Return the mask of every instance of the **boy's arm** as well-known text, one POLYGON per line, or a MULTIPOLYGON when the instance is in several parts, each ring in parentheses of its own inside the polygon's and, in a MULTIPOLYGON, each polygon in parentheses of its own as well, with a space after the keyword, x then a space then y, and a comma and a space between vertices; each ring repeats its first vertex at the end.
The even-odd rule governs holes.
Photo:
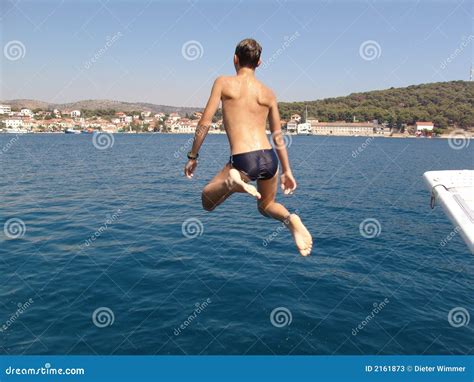
MULTIPOLYGON (((190 155, 197 158, 200 148, 204 141, 208 133, 213 117, 217 110, 221 99, 222 89, 222 77, 218 77, 215 81, 212 88, 210 96, 202 116, 197 126, 190 155)), ((189 159, 185 167, 185 175, 189 178, 191 178, 197 165, 197 159, 189 159)))
POLYGON ((292 173, 289 162, 289 160, 285 142, 281 130, 280 117, 276 98, 272 93, 272 98, 269 111, 269 119, 270 129, 275 149, 281 164, 282 168, 281 183, 281 187, 285 194, 291 194, 296 189, 297 185, 292 173))

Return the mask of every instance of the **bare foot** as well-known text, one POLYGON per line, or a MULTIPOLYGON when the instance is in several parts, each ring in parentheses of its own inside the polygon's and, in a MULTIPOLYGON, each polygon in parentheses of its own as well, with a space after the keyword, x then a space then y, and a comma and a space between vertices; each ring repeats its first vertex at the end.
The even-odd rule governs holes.
POLYGON ((298 215, 292 213, 285 222, 292 234, 296 245, 299 251, 302 256, 307 256, 311 253, 312 245, 312 237, 311 235, 302 222, 298 215))
POLYGON ((226 181, 230 189, 235 192, 242 192, 247 193, 256 198, 256 199, 260 199, 261 195, 254 186, 246 183, 242 180, 239 172, 235 169, 229 169, 229 175, 226 181))

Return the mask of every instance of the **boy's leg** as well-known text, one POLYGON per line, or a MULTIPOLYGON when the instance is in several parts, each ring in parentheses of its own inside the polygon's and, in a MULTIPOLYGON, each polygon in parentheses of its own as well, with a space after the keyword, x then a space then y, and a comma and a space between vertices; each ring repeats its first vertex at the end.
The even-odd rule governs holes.
POLYGON ((306 256, 311 253, 312 245, 312 237, 297 214, 290 214, 288 210, 281 204, 275 201, 277 191, 278 177, 278 171, 273 178, 266 180, 257 180, 257 187, 262 197, 258 201, 258 207, 259 211, 262 215, 276 219, 283 222, 288 227, 292 234, 296 245, 301 255, 306 256))
POLYGON ((231 195, 236 192, 244 193, 248 193, 258 199, 260 195, 254 186, 246 184, 247 178, 237 170, 232 168, 230 164, 226 164, 222 170, 205 186, 202 192, 202 203, 204 210, 211 211, 223 202, 231 195))

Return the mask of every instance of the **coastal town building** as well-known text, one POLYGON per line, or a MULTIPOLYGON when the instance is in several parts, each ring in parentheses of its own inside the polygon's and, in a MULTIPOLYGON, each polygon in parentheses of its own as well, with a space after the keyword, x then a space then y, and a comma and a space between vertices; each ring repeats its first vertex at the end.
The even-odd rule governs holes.
POLYGON ((2 121, 4 122, 4 123, 7 128, 19 128, 24 126, 23 120, 20 118, 10 118, 2 121))
POLYGON ((434 126, 433 122, 419 121, 417 121, 415 125, 416 125, 416 131, 419 132, 426 130, 429 131, 433 131, 434 126))
POLYGON ((0 114, 7 114, 11 113, 11 107, 10 105, 0 104, 0 114))
POLYGON ((287 133, 292 134, 298 133, 297 132, 298 123, 296 120, 292 119, 289 121, 288 122, 286 128, 287 133))
POLYGON ((73 118, 76 118, 81 116, 81 111, 79 110, 74 110, 70 112, 70 116, 73 118))
POLYGON ((293 120, 297 122, 297 123, 301 122, 301 117, 300 115, 295 113, 296 114, 292 114, 290 120, 293 120))
POLYGON ((366 136, 373 135, 376 131, 376 126, 373 122, 359 123, 350 123, 343 121, 339 122, 318 122, 311 125, 311 129, 313 134, 318 135, 343 135, 366 136))

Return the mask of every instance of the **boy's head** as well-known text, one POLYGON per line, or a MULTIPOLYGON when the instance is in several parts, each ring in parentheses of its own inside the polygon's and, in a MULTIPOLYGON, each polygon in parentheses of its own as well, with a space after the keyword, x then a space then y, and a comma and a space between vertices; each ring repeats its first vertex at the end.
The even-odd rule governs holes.
POLYGON ((260 59, 262 48, 256 40, 252 39, 244 39, 236 46, 234 58, 234 63, 236 68, 241 67, 246 67, 254 69, 260 65, 260 59))

